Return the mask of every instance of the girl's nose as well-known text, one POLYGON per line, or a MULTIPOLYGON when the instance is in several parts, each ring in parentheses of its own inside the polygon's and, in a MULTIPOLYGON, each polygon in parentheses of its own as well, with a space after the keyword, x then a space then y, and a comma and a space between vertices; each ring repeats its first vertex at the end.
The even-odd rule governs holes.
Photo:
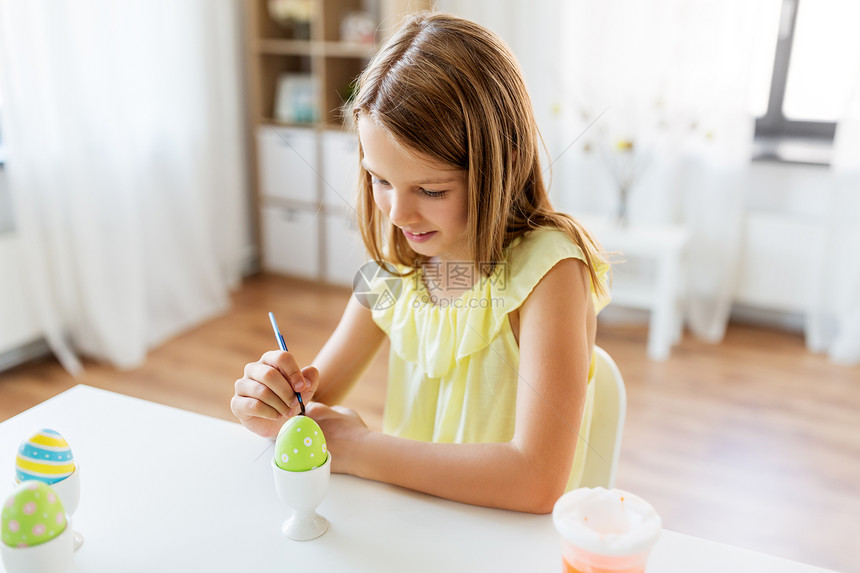
POLYGON ((393 191, 390 197, 389 220, 395 225, 400 227, 409 225, 417 219, 417 213, 413 199, 409 197, 405 192, 393 191))

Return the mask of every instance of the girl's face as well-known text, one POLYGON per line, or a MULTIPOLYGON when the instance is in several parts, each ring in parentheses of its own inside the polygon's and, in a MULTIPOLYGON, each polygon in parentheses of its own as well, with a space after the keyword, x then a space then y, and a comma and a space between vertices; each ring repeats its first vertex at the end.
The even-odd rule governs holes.
POLYGON ((373 197, 377 206, 401 232, 416 253, 445 262, 470 261, 470 247, 466 236, 467 218, 467 172, 456 167, 439 163, 427 156, 404 148, 395 143, 373 120, 361 115, 357 123, 359 135, 364 155, 362 165, 372 178, 373 197))

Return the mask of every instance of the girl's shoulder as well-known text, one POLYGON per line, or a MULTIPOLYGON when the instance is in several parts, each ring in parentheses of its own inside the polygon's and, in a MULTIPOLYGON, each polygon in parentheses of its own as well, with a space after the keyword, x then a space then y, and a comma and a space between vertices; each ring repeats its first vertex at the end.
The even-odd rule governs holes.
POLYGON ((549 257, 554 254, 573 255, 577 258, 584 258, 581 249, 568 234, 560 229, 545 227, 528 231, 522 235, 513 240, 509 246, 511 256, 525 257, 544 254, 549 257))
POLYGON ((513 240, 508 248, 508 252, 505 262, 508 273, 511 278, 527 282, 531 280, 538 281, 560 261, 571 258, 585 260, 582 250, 564 231, 552 228, 540 228, 529 231, 513 240))
MULTIPOLYGON (((506 260, 508 281, 511 288, 509 293, 516 302, 522 303, 546 274, 562 260, 573 259, 586 260, 581 247, 564 231, 553 228, 539 228, 528 232, 514 240, 509 247, 509 253, 506 260)), ((600 281, 605 282, 608 276, 609 264, 599 262, 596 271, 600 281)), ((592 286, 593 300, 597 312, 608 303, 608 299, 596 296, 596 289, 592 286)))

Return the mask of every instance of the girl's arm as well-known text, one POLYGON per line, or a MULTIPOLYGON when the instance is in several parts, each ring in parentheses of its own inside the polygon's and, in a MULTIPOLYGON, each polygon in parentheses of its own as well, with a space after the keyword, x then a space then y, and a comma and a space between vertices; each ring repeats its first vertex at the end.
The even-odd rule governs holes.
POLYGON ((583 263, 576 260, 563 260, 543 278, 519 310, 519 340, 520 354, 515 433, 508 443, 444 444, 414 441, 369 431, 355 415, 345 410, 316 406, 310 413, 323 427, 333 458, 334 470, 402 486, 462 502, 539 513, 549 512, 566 486, 572 462, 584 404, 591 351, 594 343, 595 321, 588 274, 583 263))
POLYGON ((243 377, 235 382, 235 392, 231 402, 231 410, 245 426, 264 437, 274 437, 287 419, 300 411, 295 392, 300 392, 306 405, 312 399, 328 402, 342 399, 360 377, 375 355, 385 337, 384 332, 373 322, 370 310, 359 303, 355 297, 351 297, 337 327, 311 366, 300 368, 290 352, 268 351, 257 361, 246 365, 243 377))
POLYGON ((340 403, 359 379, 373 360, 386 336, 373 320, 371 311, 352 295, 338 326, 312 363, 319 371, 321 375, 320 385, 314 396, 315 400, 328 404, 340 403))

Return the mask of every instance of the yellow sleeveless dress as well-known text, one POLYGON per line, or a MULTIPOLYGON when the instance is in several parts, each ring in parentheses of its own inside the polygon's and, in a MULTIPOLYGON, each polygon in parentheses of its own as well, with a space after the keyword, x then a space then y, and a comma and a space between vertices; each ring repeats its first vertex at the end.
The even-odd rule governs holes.
MULTIPOLYGON (((387 302, 372 307, 373 319, 390 339, 389 376, 383 426, 385 433, 415 440, 454 443, 506 442, 513 438, 518 378, 519 351, 507 315, 520 306, 545 274, 560 261, 569 258, 584 259, 581 249, 562 232, 554 229, 538 229, 515 239, 507 248, 506 262, 497 266, 490 278, 478 276, 472 288, 453 301, 435 298, 425 284, 422 270, 399 280, 393 293, 390 280, 385 286, 381 281, 371 282, 371 290, 379 293, 388 288, 387 302)), ((579 485, 593 405, 592 360, 583 416, 568 488, 579 485)), ((596 313, 607 304, 608 299, 599 297, 592 286, 592 295, 596 313)), ((605 281, 609 266, 605 264, 597 270, 601 281, 605 281)), ((469 271, 464 264, 457 272, 469 271)))

